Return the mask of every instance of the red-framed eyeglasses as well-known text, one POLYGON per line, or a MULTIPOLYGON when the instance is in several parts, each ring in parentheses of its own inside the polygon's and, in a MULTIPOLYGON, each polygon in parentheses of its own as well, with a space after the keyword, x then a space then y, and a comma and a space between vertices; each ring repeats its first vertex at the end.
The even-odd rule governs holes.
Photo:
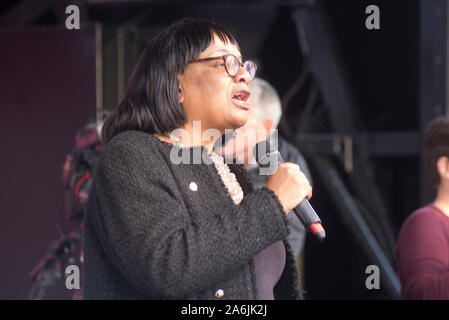
POLYGON ((231 54, 227 55, 219 56, 200 59, 195 59, 191 61, 191 63, 200 62, 210 61, 215 60, 223 60, 224 62, 225 68, 228 74, 233 78, 238 72, 241 65, 249 73, 251 81, 253 79, 257 70, 257 66, 254 61, 248 60, 242 63, 241 64, 237 57, 231 54))

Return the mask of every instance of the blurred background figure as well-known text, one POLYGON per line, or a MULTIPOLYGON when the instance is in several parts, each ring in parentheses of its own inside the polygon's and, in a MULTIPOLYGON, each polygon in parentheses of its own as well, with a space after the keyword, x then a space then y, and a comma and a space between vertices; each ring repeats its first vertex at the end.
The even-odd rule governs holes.
MULTIPOLYGON (((91 187, 97 161, 103 148, 103 144, 100 137, 103 123, 109 112, 105 111, 102 115, 102 120, 90 119, 82 128, 78 129, 75 135, 75 147, 66 156, 62 169, 62 179, 64 190, 63 206, 57 225, 59 239, 51 241, 47 251, 30 272, 29 277, 33 284, 30 290, 29 299, 39 300, 48 298, 57 287, 65 283, 64 272, 67 266, 75 264, 82 269, 83 261, 83 249, 82 244, 83 224, 82 224, 91 187)), ((75 290, 72 298, 78 300, 82 299, 82 290, 75 290)))
POLYGON ((402 298, 407 299, 449 299, 449 174, 449 117, 439 117, 430 123, 424 136, 424 155, 426 159, 432 180, 436 188, 436 197, 433 202, 415 211, 407 218, 402 227, 399 235, 397 247, 397 268, 402 287, 402 298))
MULTIPOLYGON (((256 188, 262 188, 266 183, 269 176, 260 174, 259 169, 254 160, 253 149, 256 144, 261 141, 277 138, 277 148, 285 162, 291 162, 299 165, 300 169, 306 176, 312 186, 312 178, 307 164, 305 159, 296 147, 277 134, 277 128, 282 115, 281 101, 278 94, 272 85, 265 80, 255 77, 249 85, 251 93, 251 108, 249 117, 247 123, 242 127, 236 130, 236 134, 233 141, 236 143, 227 143, 224 148, 224 152, 227 157, 233 155, 240 163, 244 163, 249 177, 256 188)), ((291 210, 287 215, 287 219, 289 223, 289 235, 287 239, 297 260, 297 265, 301 275, 303 274, 302 261, 303 256, 302 254, 306 238, 306 230, 294 213, 291 210)))

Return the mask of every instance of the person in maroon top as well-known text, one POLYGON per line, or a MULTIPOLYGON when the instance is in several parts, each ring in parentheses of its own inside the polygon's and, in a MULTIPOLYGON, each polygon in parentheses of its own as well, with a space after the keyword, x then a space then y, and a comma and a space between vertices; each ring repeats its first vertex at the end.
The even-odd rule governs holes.
POLYGON ((402 288, 402 299, 449 299, 449 117, 439 117, 430 123, 425 133, 424 140, 424 149, 425 155, 432 179, 437 188, 437 195, 433 202, 417 210, 410 215, 403 224, 400 231, 396 249, 397 269, 402 288))

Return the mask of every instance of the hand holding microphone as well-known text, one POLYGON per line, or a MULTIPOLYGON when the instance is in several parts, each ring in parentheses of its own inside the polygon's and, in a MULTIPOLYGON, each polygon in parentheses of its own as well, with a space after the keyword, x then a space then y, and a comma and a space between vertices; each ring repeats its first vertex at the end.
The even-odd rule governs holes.
POLYGON ((286 214, 293 209, 305 198, 310 199, 312 194, 312 189, 306 177, 300 170, 299 166, 296 164, 287 162, 279 165, 275 174, 271 175, 266 183, 266 187, 270 189, 275 193, 283 207, 286 214))
POLYGON ((272 147, 268 141, 261 141, 253 148, 253 153, 260 168, 265 170, 265 174, 270 174, 266 187, 273 191, 278 198, 286 213, 293 209, 293 211, 305 228, 313 234, 319 242, 325 239, 325 231, 318 216, 308 201, 312 194, 312 190, 307 179, 296 164, 290 163, 284 163, 280 153, 272 147))

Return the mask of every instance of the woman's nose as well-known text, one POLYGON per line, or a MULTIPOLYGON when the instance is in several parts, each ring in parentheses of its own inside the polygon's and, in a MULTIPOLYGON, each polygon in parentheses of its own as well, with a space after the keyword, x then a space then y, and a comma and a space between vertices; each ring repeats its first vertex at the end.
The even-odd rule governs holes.
POLYGON ((234 78, 235 81, 238 82, 244 82, 248 85, 251 80, 251 78, 249 72, 244 67, 240 66, 238 72, 234 78))

